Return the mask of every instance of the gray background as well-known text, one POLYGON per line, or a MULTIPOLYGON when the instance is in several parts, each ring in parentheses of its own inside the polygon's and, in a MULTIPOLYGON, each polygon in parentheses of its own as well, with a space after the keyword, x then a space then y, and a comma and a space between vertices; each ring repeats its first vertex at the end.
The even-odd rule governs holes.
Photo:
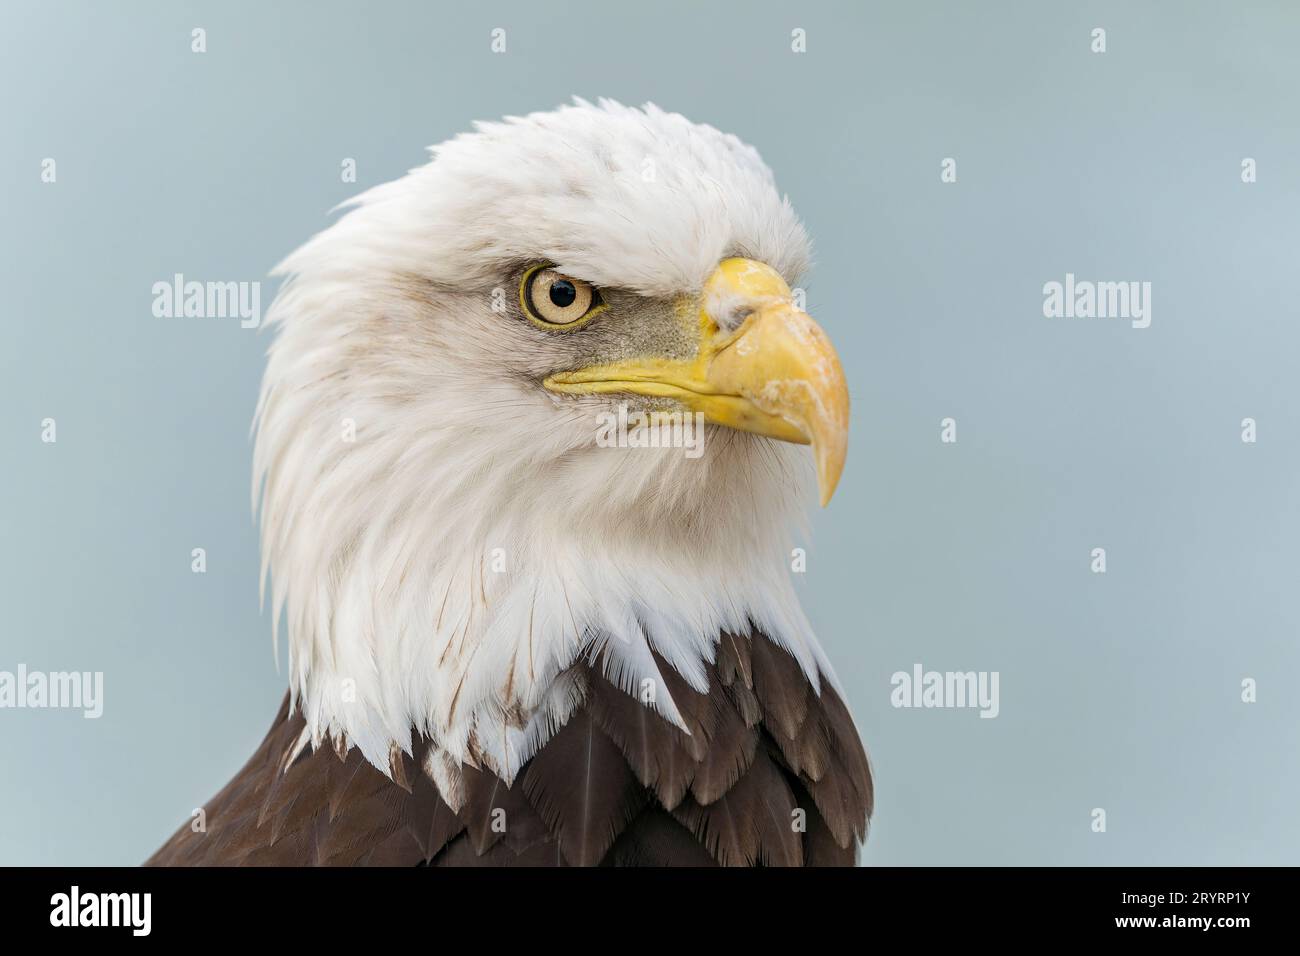
POLYGON ((855 413, 848 466, 833 507, 814 518, 804 603, 846 686, 877 771, 879 799, 866 864, 1163 864, 1300 862, 1296 569, 1300 524, 1296 264, 1300 218, 1300 12, 1285 3, 857 4, 487 3, 452 9, 421 3, 41 3, 3 5, 0 427, 3 545, 0 549, 0 668, 104 670, 106 713, 96 722, 69 711, 0 711, 0 863, 138 863, 243 763, 268 725, 284 688, 257 598, 257 544, 249 506, 250 424, 268 338, 228 320, 155 320, 150 285, 179 271, 199 280, 254 280, 326 222, 335 202, 422 162, 425 148, 484 118, 554 107, 575 94, 657 104, 734 132, 761 149, 818 245, 808 304, 837 344, 850 378, 855 413), (1153 282, 1153 325, 1043 318, 1041 286, 1070 270, 1082 278, 1153 282), (891 708, 889 675, 912 667, 1001 672, 1001 714, 891 708), (957 418, 959 443, 940 444, 939 419, 957 418), (489 30, 507 28, 509 53, 489 53, 489 30), (1107 547, 1109 573, 1090 573, 1089 550, 1107 547), (190 548, 207 548, 208 574, 190 573, 190 548), (940 160, 958 159, 958 184, 939 183, 940 160), (208 29, 208 53, 190 53, 191 27, 208 29), (40 443, 40 420, 58 419, 58 444, 40 443), (1089 52, 1092 27, 1108 29, 1108 53, 1089 52), (342 158, 358 159, 358 184, 340 183, 342 158), (1239 181, 1244 156, 1258 159, 1259 183, 1239 181), (790 53, 791 28, 808 30, 808 53, 790 53), (1240 442, 1244 416, 1259 420, 1258 444, 1240 442), (57 159, 58 183, 40 183, 41 158, 57 159), (1259 681, 1259 703, 1240 702, 1243 677, 1259 681), (1108 810, 1108 833, 1090 832, 1091 808, 1108 810))

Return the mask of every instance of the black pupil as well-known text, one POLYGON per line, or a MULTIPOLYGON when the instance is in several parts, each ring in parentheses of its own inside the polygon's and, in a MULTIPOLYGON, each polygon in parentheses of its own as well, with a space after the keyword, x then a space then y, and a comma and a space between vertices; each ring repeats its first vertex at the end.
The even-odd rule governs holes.
POLYGON ((575 285, 568 280, 560 279, 552 283, 549 292, 550 301, 559 308, 567 308, 575 302, 577 295, 575 285))

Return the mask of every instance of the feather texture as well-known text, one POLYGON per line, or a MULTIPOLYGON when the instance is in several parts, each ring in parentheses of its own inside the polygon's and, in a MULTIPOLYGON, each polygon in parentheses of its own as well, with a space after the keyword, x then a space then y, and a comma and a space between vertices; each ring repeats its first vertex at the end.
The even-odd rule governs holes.
MULTIPOLYGON (((683 348, 677 308, 697 298, 721 259, 742 252, 769 265, 794 287, 810 256, 805 230, 756 151, 733 136, 654 107, 630 108, 602 100, 489 124, 437 146, 429 163, 348 202, 342 215, 276 267, 285 279, 265 317, 274 333, 257 409, 253 497, 260 503, 262 568, 273 620, 287 629, 289 686, 313 742, 342 737, 388 774, 394 746, 407 751, 417 736, 430 740, 448 803, 460 808, 451 777, 461 764, 483 767, 512 785, 525 763, 568 718, 581 688, 558 678, 574 665, 601 656, 602 674, 627 693, 649 680, 659 687, 650 707, 675 722, 677 706, 698 705, 684 744, 693 763, 703 758, 713 728, 705 691, 719 632, 746 634, 753 625, 790 653, 814 685, 828 665, 799 606, 786 564, 791 534, 813 489, 806 450, 763 436, 707 424, 697 458, 676 448, 603 448, 599 425, 627 396, 556 397, 539 384, 551 373, 610 357, 683 348), (522 265, 546 261, 609 292, 605 315, 571 335, 546 335, 513 309, 522 265)), ((758 701, 741 694, 737 706, 749 726, 756 726, 758 701)), ((663 791, 679 791, 682 774, 655 772, 663 791)), ((797 712, 782 710, 777 718, 788 738, 797 712)))
POLYGON ((356 748, 336 748, 330 741, 295 752, 306 723, 284 702, 269 733, 247 765, 206 807, 206 832, 184 826, 148 861, 152 865, 366 865, 504 866, 677 865, 779 866, 850 865, 866 830, 872 792, 868 763, 847 709, 827 680, 817 692, 788 653, 762 636, 733 637, 707 670, 708 692, 695 692, 678 676, 670 681, 691 736, 605 678, 599 661, 587 665, 578 682, 586 694, 570 718, 526 764, 512 785, 485 768, 462 765, 457 769, 457 810, 444 801, 430 768, 429 740, 415 735, 411 755, 400 755, 399 783, 375 768, 356 748), (754 661, 755 691, 751 698, 741 661, 754 661), (761 708, 752 722, 746 715, 755 701, 761 708))
POLYGON ((795 828, 797 807, 788 785, 767 754, 761 751, 756 754, 749 771, 740 777, 736 784, 710 804, 702 805, 689 797, 673 812, 677 819, 690 829, 723 866, 752 866, 757 865, 798 866, 802 864, 801 838, 795 828))
POLYGON ((710 695, 711 699, 719 702, 715 724, 704 753, 692 778, 690 788, 693 798, 701 804, 710 804, 728 792, 749 769, 754 759, 759 740, 759 731, 747 725, 724 691, 710 695))
POLYGON ((595 681, 588 702, 592 717, 621 750, 641 784, 654 790, 658 800, 664 807, 671 809, 681 800, 694 776, 697 765, 687 750, 684 733, 632 697, 605 681, 595 681))
POLYGON ((532 760, 523 778, 523 787, 556 838, 566 859, 579 866, 590 866, 600 862, 612 843, 640 809, 646 798, 645 788, 639 784, 620 751, 598 727, 590 714, 584 711, 573 718, 544 748, 546 758, 532 760))

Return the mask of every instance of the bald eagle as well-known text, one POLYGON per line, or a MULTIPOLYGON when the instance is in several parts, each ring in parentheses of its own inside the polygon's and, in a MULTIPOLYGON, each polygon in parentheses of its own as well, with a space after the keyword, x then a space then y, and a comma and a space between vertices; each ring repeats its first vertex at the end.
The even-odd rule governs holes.
POLYGON ((350 201, 345 216, 290 255, 274 273, 287 277, 266 318, 276 329, 255 418, 254 501, 261 506, 262 582, 270 580, 274 621, 286 620, 290 687, 270 730, 249 763, 205 807, 206 827, 183 826, 148 862, 158 865, 852 865, 873 803, 870 767, 840 688, 791 587, 790 538, 815 479, 825 506, 846 458, 849 396, 839 357, 793 291, 811 253, 806 232, 756 151, 733 136, 656 108, 577 100, 558 110, 487 123, 432 149, 431 162, 350 201), (699 450, 635 439, 675 416, 700 422, 699 450), (603 421, 629 426, 628 441, 601 440, 603 421))

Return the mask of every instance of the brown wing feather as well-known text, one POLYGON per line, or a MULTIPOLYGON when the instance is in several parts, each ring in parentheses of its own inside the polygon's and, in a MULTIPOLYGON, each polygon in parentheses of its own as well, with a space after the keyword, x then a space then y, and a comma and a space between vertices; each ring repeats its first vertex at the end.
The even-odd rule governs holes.
POLYGON ((469 838, 477 853, 481 855, 489 850, 501 839, 506 839, 514 853, 521 853, 550 837, 550 832, 525 796, 519 779, 510 787, 493 773, 478 768, 462 767, 465 794, 464 801, 458 815, 466 825, 469 838))
POLYGON ((565 858, 575 866, 590 866, 599 863, 613 842, 643 806, 649 794, 637 780, 619 748, 602 732, 588 712, 584 711, 572 717, 532 759, 522 776, 523 790, 558 841, 565 858))
POLYGON ((688 797, 673 814, 697 836, 723 866, 748 866, 759 865, 799 866, 802 862, 801 838, 795 827, 795 799, 780 771, 764 751, 758 750, 749 769, 736 784, 711 804, 702 805, 688 797))
POLYGON ((604 731, 622 751, 632 770, 642 785, 653 789, 659 802, 670 810, 680 802, 694 776, 697 765, 686 748, 686 735, 651 709, 609 682, 602 679, 588 682, 590 693, 587 703, 593 717, 604 731))
POLYGON ((710 739, 718 719, 718 700, 715 695, 703 693, 696 690, 656 652, 654 658, 665 684, 665 688, 683 719, 690 736, 683 735, 683 743, 692 760, 698 763, 706 757, 710 739))
MULTIPOLYGON (((821 698, 821 717, 826 736, 830 742, 833 753, 838 757, 847 778, 857 795, 862 815, 869 818, 874 808, 873 780, 866 753, 847 707, 833 688, 825 686, 821 698)), ((865 838, 865 820, 860 838, 865 838)))
POLYGON ((691 831, 684 827, 661 807, 648 807, 620 836, 601 865, 624 867, 664 867, 669 866, 718 867, 717 861, 691 831))
POLYGON ((804 811, 803 853, 805 867, 850 867, 855 864, 856 846, 851 843, 847 846, 841 846, 817 808, 810 795, 799 780, 789 780, 797 806, 804 811))
POLYGON ((726 695, 721 693, 713 695, 721 704, 708 747, 693 776, 690 788, 692 796, 701 804, 710 804, 728 792, 751 767, 759 741, 759 731, 747 725, 726 695))
POLYGON ((696 691, 660 658, 665 684, 691 732, 689 736, 604 678, 600 666, 586 667, 587 701, 521 770, 511 787, 487 771, 464 766, 464 797, 455 813, 423 769, 428 745, 421 739, 394 763, 392 779, 369 764, 354 747, 339 754, 332 745, 305 749, 288 763, 305 723, 284 701, 267 736, 242 770, 206 806, 206 831, 194 832, 188 822, 148 860, 149 865, 329 865, 548 866, 571 865, 853 865, 857 841, 865 838, 873 797, 869 765, 848 709, 826 680, 818 694, 791 655, 762 636, 722 634, 706 694, 696 691), (504 830, 492 824, 504 809, 504 830))
POLYGON ((808 714, 808 683, 799 665, 789 653, 763 638, 750 641, 751 656, 753 667, 753 686, 763 710, 763 723, 787 739, 796 738, 808 714))
POLYGON ((738 681, 746 688, 753 689, 753 667, 750 650, 750 639, 746 636, 740 636, 724 631, 720 636, 716 654, 716 671, 723 684, 729 686, 738 681))

